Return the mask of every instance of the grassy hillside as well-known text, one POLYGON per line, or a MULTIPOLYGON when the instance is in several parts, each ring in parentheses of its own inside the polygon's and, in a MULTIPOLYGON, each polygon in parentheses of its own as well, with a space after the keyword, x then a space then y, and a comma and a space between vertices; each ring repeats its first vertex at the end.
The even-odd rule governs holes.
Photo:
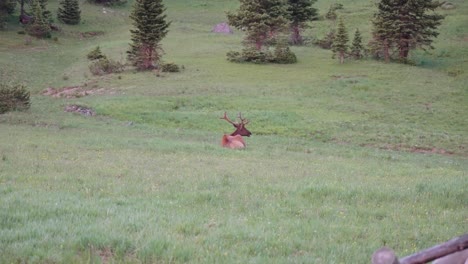
MULTIPOLYGON (((124 60, 129 41, 131 0, 128 6, 104 9, 81 1, 83 20, 79 26, 65 26, 50 40, 37 40, 16 33, 22 29, 13 22, 6 31, 0 31, 0 79, 25 83, 32 92, 32 106, 29 112, 12 112, 0 116, 0 263, 247 263, 368 263, 373 251, 385 244, 404 256, 465 233, 468 222, 468 85, 468 28, 468 3, 462 0, 454 1, 457 9, 437 11, 446 15, 432 52, 413 52, 414 66, 372 61, 349 61, 342 65, 331 58, 331 52, 311 45, 293 48, 300 61, 293 65, 257 65, 228 63, 224 56, 228 50, 241 50, 242 31, 231 35, 220 35, 209 32, 215 24, 226 20, 224 11, 236 9, 238 2, 230 0, 165 1, 171 25, 170 32, 163 42, 164 60, 185 66, 181 73, 156 75, 152 72, 139 73, 130 70, 120 74, 96 77, 89 72, 86 54, 99 45, 104 53, 115 60, 124 60), (251 121, 248 127, 253 134, 243 151, 223 150, 219 145, 222 134, 231 132, 232 126, 219 119, 225 110, 233 117, 240 111, 251 121), (41 94, 48 88, 76 87, 89 92, 88 96, 57 98, 41 94), (95 117, 65 112, 65 106, 76 104, 94 109, 95 117)), ((351 32, 358 26, 367 43, 374 1, 355 0, 343 2, 345 9, 341 12, 351 32)), ((329 21, 319 20, 305 33, 308 38, 322 38, 332 25, 329 21)), ((328 10, 329 2, 319 0, 316 5, 322 15, 328 10)), ((49 8, 56 11, 57 1, 49 0, 49 8)))

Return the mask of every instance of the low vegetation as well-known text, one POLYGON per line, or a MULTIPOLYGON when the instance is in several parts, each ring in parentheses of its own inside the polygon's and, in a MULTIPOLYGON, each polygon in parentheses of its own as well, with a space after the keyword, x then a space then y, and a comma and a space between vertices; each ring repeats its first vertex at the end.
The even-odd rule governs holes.
POLYGON ((4 83, 0 83, 0 114, 10 111, 14 111, 19 110, 17 111, 25 110, 30 108, 30 94, 28 90, 22 85, 12 85, 4 83))
MULTIPOLYGON (((409 56, 414 64, 387 63, 368 58, 340 61, 331 59, 332 52, 313 45, 338 26, 324 17, 331 2, 319 0, 314 3, 319 19, 312 22, 314 26, 301 32, 305 45, 288 47, 298 61, 291 64, 230 63, 225 54, 231 50, 243 51, 242 41, 247 32, 235 30, 233 34, 214 34, 209 29, 226 19, 226 12, 238 10, 238 1, 173 0, 165 2, 167 21, 172 21, 161 44, 164 48, 164 61, 178 63, 181 72, 163 74, 126 67, 122 72, 100 75, 90 74, 88 54, 99 46, 103 56, 124 62, 131 42, 133 23, 129 16, 134 4, 100 6, 80 0, 81 22, 76 25, 61 24, 62 30, 51 33, 57 40, 32 38, 16 33, 25 29, 17 23, 19 13, 6 20, 6 29, 0 32, 0 80, 5 83, 23 83, 29 95, 29 111, 10 111, 0 114, 0 263, 346 263, 369 263, 373 252, 384 245, 393 248, 398 256, 405 256, 466 233, 468 189, 468 143, 466 115, 468 108, 467 22, 468 2, 461 0, 451 1, 455 8, 435 10, 445 16, 431 51, 413 50, 409 56), (246 146, 242 151, 220 147, 222 136, 235 130, 221 118, 226 111, 232 119, 240 112, 250 120, 248 128, 252 135, 244 138, 246 146)), ((372 17, 377 7, 366 0, 347 1, 335 11, 351 34, 358 28, 364 45, 372 38, 372 17)), ((49 0, 48 10, 57 10, 60 1, 49 0)))

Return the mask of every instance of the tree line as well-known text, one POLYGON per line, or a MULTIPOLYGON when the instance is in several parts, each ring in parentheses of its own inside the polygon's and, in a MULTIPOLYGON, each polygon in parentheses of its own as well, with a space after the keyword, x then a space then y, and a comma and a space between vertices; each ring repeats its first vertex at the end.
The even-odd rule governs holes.
MULTIPOLYGON (((363 45, 361 32, 357 28, 350 46, 345 19, 340 16, 336 28, 327 35, 328 46, 342 64, 346 58, 360 59, 368 53, 375 57, 386 61, 395 60, 407 62, 411 50, 431 48, 433 40, 438 34, 437 29, 444 17, 434 12, 441 3, 431 0, 379 0, 372 21, 371 39, 367 45, 363 45)), ((300 45, 304 44, 303 32, 310 24, 319 19, 318 10, 313 6, 317 0, 240 0, 239 9, 225 13, 230 25, 245 32, 242 51, 231 51, 227 53, 228 60, 233 62, 276 63, 294 63, 298 60, 290 48, 291 45, 300 45)), ((162 57, 161 40, 168 34, 170 23, 165 14, 166 9, 162 0, 136 0, 130 15, 132 23, 130 48, 127 52, 127 58, 131 64, 142 70, 158 68, 162 57)), ((38 37, 49 37, 54 27, 52 13, 47 8, 47 0, 0 0, 0 21, 13 13, 18 4, 21 13, 19 17, 28 34, 38 37)), ((56 17, 59 22, 73 25, 80 23, 80 10, 78 0, 60 0, 56 17)), ((343 9, 343 5, 334 3, 324 17, 333 20, 338 18, 336 10, 343 9)), ((97 4, 124 4, 127 0, 87 0, 97 4)))
MULTIPOLYGON (((361 32, 357 28, 352 42, 349 46, 349 38, 345 20, 340 16, 336 29, 332 30, 327 37, 325 46, 333 51, 333 56, 339 58, 340 63, 344 62, 345 58, 353 58, 358 59, 363 57, 364 53, 370 53, 373 57, 387 61, 396 60, 402 62, 408 62, 410 50, 433 48, 432 43, 434 38, 438 36, 437 29, 444 17, 433 11, 443 4, 432 0, 381 0, 378 4, 372 20, 372 26, 371 39, 366 48, 363 44, 361 32)), ((275 62, 276 54, 279 49, 289 53, 287 58, 296 57, 285 45, 295 45, 302 44, 303 40, 301 32, 307 27, 308 23, 318 19, 317 10, 312 6, 317 0, 240 0, 240 8, 234 12, 228 12, 227 16, 230 24, 238 29, 245 31, 244 47, 241 52, 231 52, 227 54, 228 60, 240 62, 244 61, 257 62, 275 62), (289 34, 288 41, 284 41, 289 34), (276 50, 273 54, 269 50, 276 50)), ((334 3, 324 17, 333 20, 337 19, 337 10, 343 9, 343 5, 334 3)), ((294 63, 296 60, 280 60, 279 63, 294 63)))

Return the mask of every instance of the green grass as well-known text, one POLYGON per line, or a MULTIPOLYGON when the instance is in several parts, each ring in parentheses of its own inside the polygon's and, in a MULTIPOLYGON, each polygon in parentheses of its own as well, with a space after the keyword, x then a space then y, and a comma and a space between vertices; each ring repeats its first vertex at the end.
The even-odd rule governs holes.
MULTIPOLYGON (((417 66, 383 63, 370 60, 339 65, 330 52, 312 46, 292 47, 300 61, 293 65, 262 65, 234 64, 226 61, 226 51, 240 49, 241 32, 226 36, 209 33, 213 25, 226 20, 224 11, 236 9, 237 1, 192 1, 172 0, 165 2, 172 29, 163 43, 166 54, 164 59, 184 66, 182 73, 157 75, 130 71, 115 75, 94 78, 89 72, 86 54, 99 45, 103 53, 116 60, 124 59, 129 40, 129 12, 131 4, 102 13, 102 9, 83 2, 83 23, 78 26, 63 26, 57 41, 29 39, 16 33, 20 28, 14 24, 0 34, 0 78, 25 83, 32 91, 32 106, 28 112, 10 112, 0 117, 0 263, 368 263, 373 251, 384 245, 391 247, 402 257, 465 233, 468 219, 468 149, 467 30, 465 24, 468 4, 461 0, 455 2, 457 9, 443 12, 447 15, 432 53, 413 52, 417 66), (219 147, 222 134, 232 132, 232 126, 219 119, 225 110, 233 117, 240 111, 251 121, 248 127, 254 136, 247 138, 247 149, 238 152, 219 147), (43 89, 77 85, 93 90, 102 89, 105 93, 77 98, 59 99, 41 95, 43 89), (62 111, 69 103, 92 107, 98 114, 92 118, 62 111), (83 39, 78 33, 104 31, 103 35, 83 39), (410 150, 442 153, 415 153, 410 150)), ((362 0, 345 2, 341 12, 351 29, 359 26, 365 38, 369 38, 372 3, 362 0)), ((322 20, 306 32, 309 37, 319 36, 329 28, 329 21, 322 20)), ((328 9, 330 2, 318 1, 317 6, 322 14, 328 9)), ((57 7, 57 1, 50 1, 50 7, 57 7)))

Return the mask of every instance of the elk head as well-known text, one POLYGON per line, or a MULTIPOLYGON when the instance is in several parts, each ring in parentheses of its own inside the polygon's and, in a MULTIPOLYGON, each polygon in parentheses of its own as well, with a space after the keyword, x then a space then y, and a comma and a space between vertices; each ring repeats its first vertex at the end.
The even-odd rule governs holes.
POLYGON ((234 122, 230 120, 227 116, 226 112, 225 112, 223 117, 220 118, 225 120, 234 126, 236 129, 234 132, 229 135, 224 135, 221 143, 223 147, 232 148, 244 148, 246 145, 242 137, 243 136, 247 136, 248 138, 251 134, 251 132, 245 128, 245 125, 249 123, 250 122, 242 117, 240 112, 238 116, 238 117, 240 121, 239 123, 234 122))

